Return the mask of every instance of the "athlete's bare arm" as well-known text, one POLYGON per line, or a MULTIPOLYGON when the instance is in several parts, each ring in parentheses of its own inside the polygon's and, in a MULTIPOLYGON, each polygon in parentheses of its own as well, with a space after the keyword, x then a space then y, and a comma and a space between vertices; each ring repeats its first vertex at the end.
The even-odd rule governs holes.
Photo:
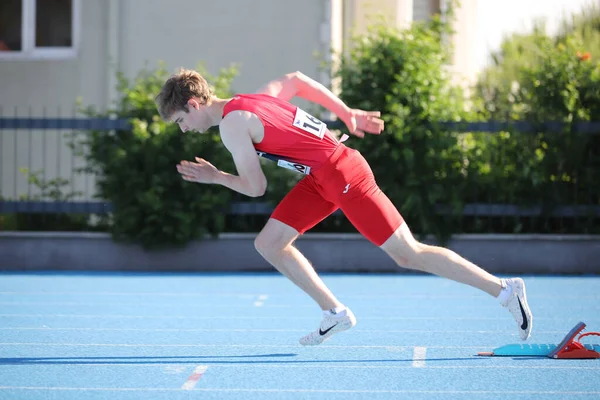
POLYGON ((337 115, 340 118, 350 115, 350 108, 345 104, 327 88, 318 82, 312 79, 297 70, 280 78, 267 83, 258 93, 268 94, 274 97, 280 98, 284 100, 289 100, 294 97, 297 96, 321 105, 337 115))
POLYGON ((252 125, 256 122, 252 118, 252 113, 245 111, 233 111, 226 116, 220 124, 220 134, 223 143, 233 156, 234 162, 239 176, 221 172, 218 176, 216 183, 220 184, 243 194, 254 197, 261 196, 265 193, 267 182, 266 178, 263 172, 251 138, 251 130, 258 128, 252 125))
POLYGON ((342 119, 349 129, 351 133, 359 137, 364 137, 364 133, 380 134, 384 127, 384 122, 379 118, 381 114, 377 111, 370 112, 362 110, 354 109, 349 108, 344 102, 323 85, 300 72, 296 71, 288 74, 279 79, 274 80, 268 83, 256 93, 267 94, 285 100, 289 100, 296 96, 300 97, 318 104, 328 109, 342 119))
POLYGON ((222 141, 233 157, 236 168, 239 175, 230 174, 219 170, 207 161, 197 157, 195 163, 183 161, 178 165, 178 170, 182 175, 183 179, 194 182, 219 184, 251 197, 262 196, 266 191, 267 181, 262 169, 251 138, 252 130, 263 128, 256 126, 251 113, 244 111, 232 111, 220 122, 220 133, 222 141))

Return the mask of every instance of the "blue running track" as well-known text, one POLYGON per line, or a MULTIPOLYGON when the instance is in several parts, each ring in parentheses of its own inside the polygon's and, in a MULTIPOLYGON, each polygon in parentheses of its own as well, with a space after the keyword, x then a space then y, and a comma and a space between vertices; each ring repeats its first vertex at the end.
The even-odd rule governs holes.
MULTIPOLYGON (((0 400, 187 399, 448 399, 600 399, 600 360, 555 360, 542 358, 478 357, 476 353, 519 341, 515 322, 496 300, 473 288, 432 276, 414 275, 323 275, 325 281, 341 301, 351 307, 359 322, 354 329, 336 335, 319 347, 306 348, 299 345, 297 339, 317 328, 321 318, 320 308, 289 281, 277 274, 0 273, 0 400)), ((529 343, 557 343, 579 320, 587 323, 587 331, 600 331, 600 277, 534 277, 525 277, 535 327, 529 343)), ((600 343, 600 337, 586 337, 584 343, 600 343)))

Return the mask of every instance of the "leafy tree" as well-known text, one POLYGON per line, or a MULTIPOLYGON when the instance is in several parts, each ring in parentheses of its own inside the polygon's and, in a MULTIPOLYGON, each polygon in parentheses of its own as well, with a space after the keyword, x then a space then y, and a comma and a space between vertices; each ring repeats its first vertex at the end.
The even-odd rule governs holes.
POLYGON ((437 17, 427 23, 414 23, 410 29, 398 30, 382 24, 374 24, 366 35, 356 38, 350 53, 342 58, 338 75, 341 79, 341 98, 351 107, 369 110, 381 110, 387 128, 381 137, 368 137, 362 140, 351 140, 350 145, 361 151, 370 163, 380 186, 402 212, 412 229, 423 234, 434 234, 444 241, 453 232, 455 219, 439 215, 435 207, 441 204, 452 204, 455 211, 460 210, 462 203, 461 188, 464 184, 462 151, 458 143, 459 135, 442 127, 438 122, 445 121, 459 121, 466 116, 462 92, 451 85, 451 77, 446 67, 450 54, 443 38, 449 33, 453 14, 451 9, 445 19, 437 17))

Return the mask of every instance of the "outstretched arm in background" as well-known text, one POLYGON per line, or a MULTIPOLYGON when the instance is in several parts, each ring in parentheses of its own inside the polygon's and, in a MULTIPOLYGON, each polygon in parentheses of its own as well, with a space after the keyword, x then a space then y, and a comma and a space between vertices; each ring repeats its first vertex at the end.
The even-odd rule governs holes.
POLYGON ((279 79, 271 81, 256 93, 267 94, 285 100, 289 100, 296 96, 318 104, 324 107, 335 114, 345 123, 352 134, 359 137, 364 137, 365 133, 376 134, 380 134, 384 127, 384 122, 380 118, 380 111, 366 111, 350 108, 326 87, 302 73, 298 71, 290 73, 279 79))

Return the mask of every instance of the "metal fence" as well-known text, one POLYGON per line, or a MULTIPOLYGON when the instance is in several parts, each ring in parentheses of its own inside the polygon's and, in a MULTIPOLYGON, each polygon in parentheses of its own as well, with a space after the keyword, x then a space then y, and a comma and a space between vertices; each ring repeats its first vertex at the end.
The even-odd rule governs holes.
POLYGON ((87 130, 103 130, 128 129, 129 123, 125 120, 97 118, 3 118, 0 114, 0 201, 0 213, 23 212, 80 212, 84 210, 97 213, 100 202, 94 201, 95 189, 95 180, 93 175, 79 172, 86 164, 84 157, 77 156, 70 146, 75 135, 87 130), (49 201, 44 192, 59 190, 69 201, 49 201))
MULTIPOLYGON (((129 126, 128 120, 97 118, 8 118, 0 116, 0 214, 28 213, 33 214, 58 214, 62 213, 101 214, 111 212, 111 203, 95 199, 95 176, 79 171, 85 164, 85 160, 74 153, 70 145, 73 135, 88 130, 126 130, 129 126), (48 192, 53 194, 53 200, 48 198, 48 192)), ((478 198, 465 206, 461 215, 468 217, 491 217, 539 217, 543 211, 541 205, 524 206, 510 203, 510 199, 502 202, 478 198)), ((445 123, 449 127, 460 132, 476 132, 480 135, 490 135, 508 130, 516 130, 526 134, 543 129, 548 132, 559 131, 562 127, 560 123, 532 124, 525 122, 501 122, 490 121, 469 123, 445 123)), ((600 206, 596 194, 588 196, 575 204, 564 204, 552 210, 552 216, 562 219, 588 217, 597 219, 600 215, 600 206)), ((229 213, 235 215, 265 215, 271 213, 271 207, 263 203, 234 203, 229 213)), ((574 125, 573 130, 582 134, 600 134, 600 122, 587 122, 574 125)), ((594 174, 600 172, 600 165, 589 165, 589 171, 594 174)), ((436 211, 441 214, 449 213, 448 206, 440 205, 436 211)), ((339 121, 324 121, 332 128, 339 126, 339 121)))

